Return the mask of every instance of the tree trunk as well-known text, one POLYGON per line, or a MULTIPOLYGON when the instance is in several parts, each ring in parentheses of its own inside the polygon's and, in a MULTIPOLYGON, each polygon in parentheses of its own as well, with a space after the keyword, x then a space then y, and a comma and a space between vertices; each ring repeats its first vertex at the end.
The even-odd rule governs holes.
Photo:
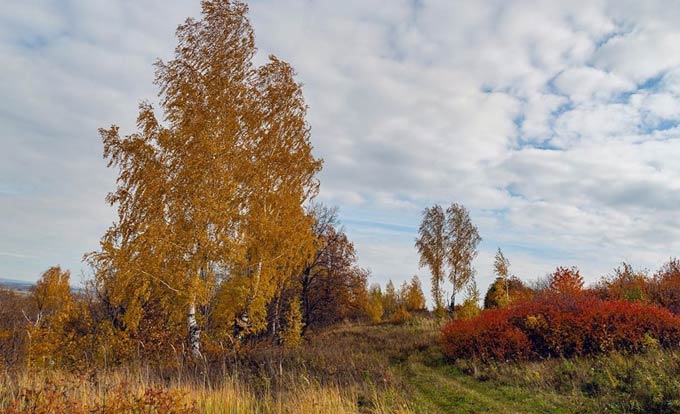
POLYGON ((509 297, 509 283, 508 278, 509 277, 505 276, 506 300, 506 306, 510 304, 509 297))
POLYGON ((310 294, 310 271, 311 270, 307 269, 304 274, 302 280, 302 295, 303 321, 302 334, 304 335, 309 324, 311 316, 310 317, 311 310, 309 294, 310 294))
POLYGON ((271 336, 272 340, 275 340, 278 332, 278 328, 280 325, 280 304, 282 293, 277 293, 274 309, 274 313, 272 321, 271 336))
POLYGON ((189 305, 187 320, 188 320, 188 335, 189 349, 193 358, 200 358, 202 355, 200 349, 200 330, 197 323, 196 318, 196 306, 195 301, 192 300, 189 305))
POLYGON ((455 290, 451 297, 450 310, 452 317, 455 311, 455 294, 456 296, 455 290))

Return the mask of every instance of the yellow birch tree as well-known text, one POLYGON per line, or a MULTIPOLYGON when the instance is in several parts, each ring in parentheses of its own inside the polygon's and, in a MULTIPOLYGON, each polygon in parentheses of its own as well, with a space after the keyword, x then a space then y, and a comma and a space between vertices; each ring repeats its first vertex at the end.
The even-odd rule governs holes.
POLYGON ((101 250, 88 256, 96 271, 97 286, 111 306, 114 325, 141 342, 185 340, 192 356, 200 356, 201 330, 206 325, 204 308, 217 296, 229 303, 221 309, 246 316, 248 330, 260 330, 263 312, 277 290, 307 256, 310 242, 309 219, 302 206, 317 193, 316 175, 322 163, 312 155, 304 99, 292 67, 272 56, 267 64, 257 68, 252 61, 256 51, 252 27, 246 15, 248 7, 240 1, 203 0, 201 20, 187 19, 177 30, 178 43, 173 60, 156 63, 162 121, 149 103, 141 103, 136 132, 121 138, 117 125, 100 131, 109 165, 119 169, 117 189, 107 199, 118 208, 118 218, 101 240, 101 250), (149 331, 157 330, 155 338, 149 331))

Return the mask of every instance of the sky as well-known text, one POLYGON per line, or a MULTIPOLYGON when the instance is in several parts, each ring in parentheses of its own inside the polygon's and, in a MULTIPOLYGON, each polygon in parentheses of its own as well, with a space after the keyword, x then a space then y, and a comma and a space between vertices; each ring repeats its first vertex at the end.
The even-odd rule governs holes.
MULTIPOLYGON (((680 22, 680 3, 668 1, 376 0, 253 0, 248 4, 259 50, 256 60, 262 64, 271 53, 295 67, 307 101, 315 155, 324 159, 319 200, 339 207, 341 223, 357 248, 360 264, 372 271, 371 282, 403 281, 418 273, 428 290, 428 269, 420 269, 413 245, 423 208, 433 204, 465 204, 483 239, 475 264, 478 284, 483 293, 493 279, 492 260, 498 246, 503 249, 514 274, 529 282, 561 266, 578 266, 587 282, 594 283, 623 261, 652 271, 680 251, 680 22)), ((199 0, 8 0, 0 12, 0 277, 32 281, 53 264, 70 269, 76 282, 90 273, 81 260, 84 253, 96 250, 101 236, 116 217, 104 198, 115 186, 115 171, 107 169, 97 128, 118 124, 124 134, 133 131, 139 101, 157 102, 152 62, 173 57, 175 27, 187 17, 200 15, 199 0)))

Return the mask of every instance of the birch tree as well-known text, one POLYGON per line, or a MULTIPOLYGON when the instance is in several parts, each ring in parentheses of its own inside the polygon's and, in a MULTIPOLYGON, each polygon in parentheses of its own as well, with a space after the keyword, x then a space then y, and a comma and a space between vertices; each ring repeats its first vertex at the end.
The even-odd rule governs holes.
POLYGON ((452 284, 452 293, 450 307, 452 313, 455 306, 455 295, 461 291, 474 277, 474 270, 472 263, 477 254, 477 247, 481 239, 476 226, 472 224, 468 210, 460 204, 454 203, 449 206, 446 211, 446 261, 449 267, 449 279, 452 284))
POLYGON ((156 84, 159 88, 161 120, 150 103, 141 103, 136 132, 121 138, 118 126, 100 130, 109 166, 119 168, 118 185, 107 200, 118 208, 118 218, 101 239, 101 250, 88 256, 97 271, 97 284, 114 307, 119 326, 134 335, 142 319, 157 318, 164 330, 185 338, 192 355, 200 356, 202 316, 198 311, 210 301, 221 284, 228 283, 233 314, 250 315, 249 329, 260 330, 264 306, 307 253, 309 223, 302 206, 317 193, 316 175, 322 163, 312 155, 304 100, 292 67, 272 56, 267 64, 257 68, 252 61, 256 51, 253 30, 246 16, 247 6, 240 1, 203 0, 201 20, 188 19, 177 28, 178 43, 173 60, 156 62, 156 84))
POLYGON ((435 311, 440 311, 444 306, 442 289, 446 274, 445 270, 446 248, 448 243, 446 229, 447 222, 444 210, 440 205, 435 205, 424 210, 422 214, 422 219, 415 245, 420 257, 419 263, 421 267, 429 267, 431 274, 431 292, 435 307, 435 311))

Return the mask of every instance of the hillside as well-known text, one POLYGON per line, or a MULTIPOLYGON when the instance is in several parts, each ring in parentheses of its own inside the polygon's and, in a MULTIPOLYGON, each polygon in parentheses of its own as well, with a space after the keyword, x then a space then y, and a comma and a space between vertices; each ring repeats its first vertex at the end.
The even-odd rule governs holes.
MULTIPOLYGON (((506 363, 484 364, 460 361, 453 364, 444 358, 438 344, 439 328, 434 320, 420 319, 411 324, 399 326, 388 324, 374 326, 354 325, 335 328, 311 339, 302 354, 307 354, 305 365, 312 366, 314 360, 332 360, 340 366, 353 367, 335 375, 336 380, 349 377, 362 378, 369 384, 384 384, 383 395, 396 392, 398 398, 392 400, 391 411, 406 406, 413 413, 540 413, 592 413, 677 412, 680 383, 676 378, 680 372, 680 353, 651 349, 644 355, 624 355, 615 353, 605 356, 567 360, 557 359, 534 363, 506 363)), ((324 373, 319 372, 319 378, 324 378, 324 373)))

